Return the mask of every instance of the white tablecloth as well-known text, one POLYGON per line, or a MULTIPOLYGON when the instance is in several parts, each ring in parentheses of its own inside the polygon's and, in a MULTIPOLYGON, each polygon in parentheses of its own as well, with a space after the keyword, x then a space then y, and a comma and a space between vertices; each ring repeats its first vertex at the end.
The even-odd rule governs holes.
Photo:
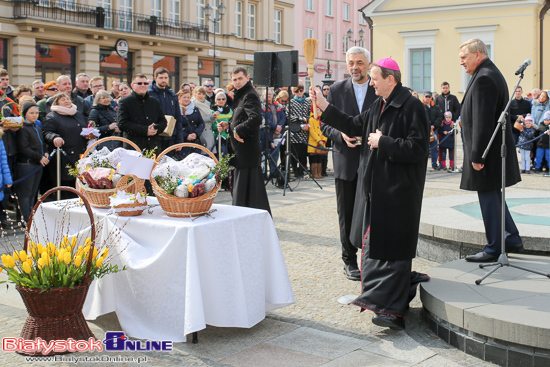
MULTIPOLYGON (((108 275, 92 284, 84 308, 85 318, 92 320, 103 314, 115 311, 124 331, 132 337, 155 340, 185 341, 188 334, 205 328, 206 324, 221 327, 251 327, 265 318, 266 311, 284 307, 295 302, 273 221, 266 211, 234 206, 213 205, 213 218, 201 217, 193 221, 188 218, 173 218, 166 216, 160 207, 152 208, 153 215, 146 211, 139 217, 120 217, 108 214, 108 210, 94 209, 94 215, 104 223, 98 242, 115 227, 122 227, 122 237, 113 251, 121 253, 113 261, 127 266, 128 270, 112 275, 108 275)), ((76 233, 90 224, 83 206, 70 209, 69 233, 76 233)), ((54 221, 60 217, 58 203, 42 204, 47 228, 53 228, 54 221)), ((41 214, 37 212, 37 224, 40 229, 41 214)), ((149 205, 156 203, 156 198, 148 198, 149 205)))

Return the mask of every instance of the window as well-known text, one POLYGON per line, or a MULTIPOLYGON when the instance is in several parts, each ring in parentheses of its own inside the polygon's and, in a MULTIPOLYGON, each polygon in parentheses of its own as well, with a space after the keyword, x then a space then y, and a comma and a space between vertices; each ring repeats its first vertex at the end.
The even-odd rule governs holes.
MULTIPOLYGON (((212 5, 213 7, 213 11, 212 18, 217 19, 219 19, 218 8, 222 2, 222 0, 215 0, 212 5)), ((219 22, 211 23, 210 29, 212 33, 220 34, 220 31, 221 21, 219 22)))
POLYGON ((216 61, 215 69, 214 66, 214 61, 205 59, 199 59, 198 72, 199 78, 199 82, 202 86, 203 81, 207 79, 212 79, 215 85, 219 87, 221 82, 220 77, 220 65, 221 67, 220 61, 216 61))
POLYGON ((343 6, 343 20, 346 21, 350 21, 350 4, 348 3, 344 3, 343 6))
POLYGON ((333 16, 333 4, 332 0, 325 0, 325 15, 328 16, 333 16))
POLYGON ((100 49, 100 68, 99 73, 103 78, 105 87, 111 86, 113 80, 127 81, 131 81, 132 77, 133 53, 130 51, 126 57, 120 57, 113 48, 109 49, 100 49))
POLYGON ((346 53, 347 51, 350 47, 350 41, 348 37, 347 36, 343 36, 343 53, 346 53))
POLYGON ((153 16, 160 17, 158 18, 162 17, 162 0, 151 0, 151 15, 153 16))
POLYGON ((8 69, 7 62, 7 44, 8 40, 6 39, 0 39, 0 68, 8 69))
POLYGON ((359 24, 361 25, 365 25, 367 24, 365 19, 363 17, 363 13, 361 12, 357 13, 359 14, 359 24))
POLYGON ((305 31, 305 38, 315 38, 314 34, 314 30, 310 28, 306 28, 305 31))
POLYGON ((61 45, 37 42, 36 47, 35 78, 47 81, 56 80, 56 78, 62 75, 69 75, 74 81, 75 71, 75 60, 76 48, 73 46, 61 45))
POLYGON ((306 0, 305 9, 307 11, 314 11, 313 4, 314 6, 314 0, 306 0))
POLYGON ((110 29, 111 27, 111 11, 110 13, 111 5, 111 0, 98 0, 97 5, 99 7, 101 7, 105 9, 105 13, 104 28, 106 29, 110 29))
POLYGON ((235 12, 236 16, 235 21, 235 33, 236 37, 242 37, 242 19, 243 21, 242 14, 243 5, 242 1, 237 1, 236 4, 236 8, 235 12))
POLYGON ((120 0, 119 5, 120 16, 119 19, 119 29, 126 31, 132 31, 132 20, 133 4, 133 0, 120 0))
POLYGON ((281 25, 282 11, 278 10, 274 10, 274 39, 275 43, 280 44, 281 42, 281 25))
POLYGON ((326 32, 325 35, 325 50, 330 51, 334 50, 333 49, 333 34, 328 32, 326 32))
POLYGON ((205 4, 205 0, 197 0, 197 20, 199 24, 199 25, 204 26, 205 24, 205 16, 204 12, 205 4))
POLYGON ((410 80, 412 89, 418 92, 425 92, 431 90, 431 48, 427 48, 423 49, 410 49, 410 69, 411 73, 410 80))
POLYGON ((181 18, 180 11, 180 0, 170 0, 169 3, 169 19, 174 21, 179 22, 181 18))
POLYGON ((256 12, 256 5, 254 4, 249 4, 248 7, 248 13, 247 20, 248 18, 247 27, 247 38, 254 40, 256 39, 255 28, 256 24, 255 20, 256 12))

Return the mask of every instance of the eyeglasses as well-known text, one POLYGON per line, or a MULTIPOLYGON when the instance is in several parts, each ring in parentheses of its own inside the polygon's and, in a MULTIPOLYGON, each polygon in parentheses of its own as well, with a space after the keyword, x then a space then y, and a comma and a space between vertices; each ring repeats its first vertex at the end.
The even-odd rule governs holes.
POLYGON ((206 87, 214 87, 213 83, 212 85, 208 84, 204 85, 206 87))
POLYGON ((218 98, 215 100, 226 100, 226 98, 218 98))
POLYGON ((328 88, 323 88, 323 91, 327 91, 330 89, 328 88))
POLYGON ((149 85, 149 82, 137 82, 133 84, 140 85, 140 86, 143 85, 147 85, 145 86, 149 85))
POLYGON ((51 91, 58 91, 58 89, 56 88, 49 88, 46 90, 51 91))

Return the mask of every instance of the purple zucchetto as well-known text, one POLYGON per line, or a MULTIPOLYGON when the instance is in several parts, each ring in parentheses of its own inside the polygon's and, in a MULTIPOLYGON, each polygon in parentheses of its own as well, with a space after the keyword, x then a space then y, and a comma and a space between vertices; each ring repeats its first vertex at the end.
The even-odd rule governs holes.
POLYGON ((384 58, 377 61, 376 64, 377 65, 384 68, 391 70, 400 71, 400 69, 396 61, 390 58, 384 58))

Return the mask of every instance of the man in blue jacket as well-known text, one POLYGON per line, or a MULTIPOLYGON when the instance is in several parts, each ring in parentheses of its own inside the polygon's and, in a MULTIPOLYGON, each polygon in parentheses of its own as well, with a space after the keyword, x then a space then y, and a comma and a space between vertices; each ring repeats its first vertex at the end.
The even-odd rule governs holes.
MULTIPOLYGON (((169 80, 169 71, 163 67, 159 67, 154 72, 154 80, 148 87, 148 95, 157 99, 161 102, 162 109, 165 115, 170 115, 176 119, 176 123, 171 137, 167 136, 162 136, 162 146, 160 150, 156 152, 158 154, 167 148, 175 144, 183 143, 189 132, 185 131, 188 125, 181 113, 177 95, 173 92, 168 84, 169 80)), ((181 148, 175 150, 180 152, 181 148)))

